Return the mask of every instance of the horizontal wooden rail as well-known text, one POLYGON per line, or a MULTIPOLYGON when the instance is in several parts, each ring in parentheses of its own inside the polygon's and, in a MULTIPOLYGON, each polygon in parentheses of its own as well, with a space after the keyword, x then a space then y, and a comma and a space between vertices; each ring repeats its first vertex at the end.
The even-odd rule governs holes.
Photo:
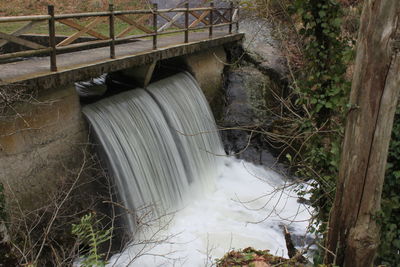
POLYGON ((222 27, 231 25, 231 23, 222 23, 218 24, 212 26, 215 28, 222 27))
POLYGON ((117 15, 141 15, 148 14, 152 14, 154 13, 150 10, 126 10, 124 11, 115 11, 114 14, 117 15))
POLYGON ((18 22, 29 21, 40 21, 49 20, 51 17, 47 15, 36 15, 34 16, 14 16, 4 17, 0 17, 0 23, 18 22))
POLYGON ((59 51, 62 52, 69 51, 80 48, 92 48, 98 46, 107 45, 111 43, 111 39, 106 39, 108 40, 99 40, 84 42, 80 43, 72 44, 65 46, 57 47, 56 50, 58 53, 59 51))
POLYGON ((68 14, 63 14, 55 15, 55 17, 53 17, 57 20, 62 19, 77 19, 91 17, 106 17, 110 15, 112 13, 107 11, 105 12, 94 12, 86 13, 68 14))
POLYGON ((165 35, 172 34, 181 33, 186 31, 186 29, 178 29, 180 30, 175 30, 160 32, 157 33, 157 35, 165 35))
POLYGON ((35 56, 37 55, 49 53, 52 49, 50 48, 46 48, 44 49, 30 50, 17 52, 4 54, 0 55, 0 60, 5 60, 22 57, 35 56))
POLYGON ((236 25, 236 32, 239 28, 239 6, 234 7, 232 2, 229 7, 216 8, 212 2, 209 7, 204 7, 190 8, 186 4, 184 8, 180 7, 169 9, 157 9, 157 5, 153 5, 150 10, 127 10, 115 11, 111 5, 107 11, 99 12, 74 13, 68 14, 54 14, 54 8, 49 6, 49 15, 20 16, 0 17, 0 23, 29 22, 29 23, 13 33, 5 33, 0 31, 1 44, 3 45, 9 42, 17 43, 26 47, 34 49, 23 51, 4 54, 0 54, 0 60, 8 60, 22 57, 26 57, 46 54, 51 56, 51 71, 57 71, 56 57, 57 53, 80 49, 87 49, 106 46, 110 46, 110 57, 115 59, 115 44, 135 42, 143 38, 153 38, 153 49, 157 49, 157 37, 164 35, 184 33, 184 43, 189 43, 189 32, 209 29, 209 38, 213 38, 213 28, 228 26, 227 34, 232 34, 232 25, 236 25), (27 28, 31 29, 33 25, 42 21, 47 21, 49 25, 49 32, 48 36, 50 41, 48 47, 23 39, 19 35, 19 30, 27 28), (77 32, 56 43, 56 27, 55 22, 71 28, 77 32), (128 26, 118 32, 115 32, 115 20, 119 20, 128 26), (97 40, 75 43, 74 42, 83 35, 88 35, 97 40), (96 29, 102 23, 108 23, 109 33, 106 34, 96 29), (128 35, 132 30, 140 30, 143 34, 128 35), (85 24, 75 20, 79 19, 85 19, 85 24), (184 26, 179 20, 184 18, 184 26), (157 23, 162 20, 164 24, 157 23), (94 20, 87 20, 92 17, 94 20))

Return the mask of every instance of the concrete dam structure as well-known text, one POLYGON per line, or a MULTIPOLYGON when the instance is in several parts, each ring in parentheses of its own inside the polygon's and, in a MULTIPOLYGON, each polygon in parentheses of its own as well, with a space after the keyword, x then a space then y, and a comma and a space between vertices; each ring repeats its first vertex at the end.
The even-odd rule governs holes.
POLYGON ((202 89, 213 111, 217 111, 223 82, 222 77, 224 65, 227 61, 226 50, 240 42, 244 35, 236 32, 237 22, 234 8, 217 9, 212 7, 200 8, 191 8, 187 7, 170 10, 155 9, 148 11, 112 11, 95 13, 55 15, 49 6, 49 15, 18 17, 1 17, 0 23, 25 21, 29 22, 49 22, 49 36, 39 36, 23 35, 22 31, 0 35, 4 40, 22 47, 21 51, 7 53, 5 48, 0 56, 0 85, 5 98, 9 92, 22 92, 30 96, 29 101, 25 99, 15 104, 6 104, 7 112, 0 121, 0 182, 6 185, 6 194, 16 194, 22 207, 29 209, 39 207, 57 185, 60 178, 68 176, 69 170, 78 168, 89 137, 88 127, 82 116, 80 100, 73 83, 94 78, 106 73, 118 73, 130 78, 137 86, 146 87, 149 83, 169 74, 164 70, 187 71, 193 75, 202 89), (64 37, 55 35, 52 23, 57 22, 76 26, 70 20, 76 17, 101 18, 112 21, 118 18, 130 22, 129 27, 138 27, 145 32, 141 35, 128 35, 117 38, 118 32, 110 33, 110 39, 88 40, 81 36, 87 33, 92 37, 98 36, 91 27, 81 28, 77 34, 64 37), (162 25, 161 18, 167 16, 169 11, 180 15, 187 20, 181 29, 167 29, 176 26, 172 17, 162 25), (147 16, 150 24, 153 17, 153 27, 128 20, 129 13, 147 16))

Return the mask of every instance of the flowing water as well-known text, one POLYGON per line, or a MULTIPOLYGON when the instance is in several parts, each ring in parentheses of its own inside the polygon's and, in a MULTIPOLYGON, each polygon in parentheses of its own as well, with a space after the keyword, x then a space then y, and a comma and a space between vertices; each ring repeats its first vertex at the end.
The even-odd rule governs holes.
POLYGON ((188 73, 181 73, 152 84, 146 89, 136 89, 116 95, 85 107, 83 111, 90 122, 105 153, 110 171, 115 181, 121 201, 129 210, 138 211, 150 205, 156 215, 143 227, 144 217, 127 217, 128 227, 136 237, 121 254, 114 255, 110 262, 109 266, 210 266, 214 257, 220 257, 231 248, 241 248, 252 246, 285 255, 286 249, 280 225, 287 224, 295 234, 304 234, 309 216, 307 209, 298 203, 291 186, 282 191, 276 188, 285 188, 286 183, 277 173, 225 156, 215 122, 207 102, 196 81, 188 73))

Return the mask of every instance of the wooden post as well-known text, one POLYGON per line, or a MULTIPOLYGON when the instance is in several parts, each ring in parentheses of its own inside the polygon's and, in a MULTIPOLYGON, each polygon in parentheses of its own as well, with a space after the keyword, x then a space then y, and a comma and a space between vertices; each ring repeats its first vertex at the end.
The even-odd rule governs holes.
POLYGON ((212 38, 213 34, 213 30, 214 20, 213 15, 214 7, 214 3, 212 2, 210 2, 210 9, 209 20, 210 24, 209 31, 209 38, 212 38))
POLYGON ((185 16, 185 41, 183 42, 188 43, 189 39, 189 3, 185 3, 185 9, 186 7, 185 16))
POLYGON ((233 12, 234 6, 232 1, 230 2, 229 15, 229 34, 232 34, 232 30, 233 18, 233 12))
POLYGON ((51 49, 50 56, 50 70, 55 72, 56 70, 57 72, 56 52, 56 48, 55 29, 55 21, 54 14, 55 14, 53 5, 48 5, 48 13, 51 17, 49 20, 49 45, 51 49))
POLYGON ((396 36, 400 36, 400 1, 396 0, 365 0, 360 23, 357 46, 357 55, 350 98, 351 109, 349 110, 346 124, 345 135, 334 204, 330 216, 327 238, 325 262, 344 267, 372 267, 379 242, 379 226, 374 217, 380 209, 381 196, 389 145, 393 124, 393 120, 400 91, 400 53, 393 46, 396 36))
POLYGON ((114 6, 113 4, 109 4, 109 9, 110 13, 109 20, 109 38, 111 39, 110 48, 110 58, 114 59, 116 58, 115 51, 115 19, 114 10, 114 6))
POLYGON ((159 4, 155 3, 153 5, 153 26, 154 30, 153 41, 153 50, 156 50, 157 48, 157 29, 158 25, 157 20, 158 5, 159 4))

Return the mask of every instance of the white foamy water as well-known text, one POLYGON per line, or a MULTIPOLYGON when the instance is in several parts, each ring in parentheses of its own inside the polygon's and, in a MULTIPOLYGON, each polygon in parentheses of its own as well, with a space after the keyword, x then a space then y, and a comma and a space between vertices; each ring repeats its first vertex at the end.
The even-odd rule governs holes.
MULTIPOLYGON (((211 266, 214 259, 222 256, 231 249, 245 248, 250 246, 259 249, 269 249, 274 255, 287 256, 285 241, 280 225, 287 225, 293 234, 304 235, 308 224, 309 214, 308 207, 297 202, 297 197, 293 187, 289 187, 284 190, 277 190, 288 185, 278 174, 246 162, 226 157, 220 176, 216 180, 216 190, 202 198, 195 199, 184 208, 176 212, 168 228, 158 233, 152 240, 160 240, 170 236, 166 241, 160 244, 136 245, 132 244, 123 253, 113 256, 108 266, 137 266, 144 267, 167 266, 211 266)), ((146 236, 153 235, 159 228, 155 227, 147 232, 146 236)), ((140 238, 133 243, 140 242, 140 238)))

